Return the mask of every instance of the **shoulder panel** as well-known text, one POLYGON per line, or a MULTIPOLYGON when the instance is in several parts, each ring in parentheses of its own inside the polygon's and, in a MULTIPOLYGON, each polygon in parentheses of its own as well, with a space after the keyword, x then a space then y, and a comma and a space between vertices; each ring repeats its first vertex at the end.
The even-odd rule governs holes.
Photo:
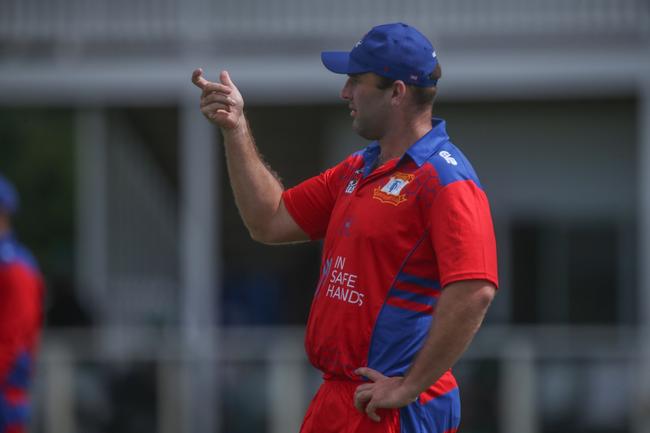
POLYGON ((434 168, 438 175, 441 187, 457 181, 472 180, 478 187, 482 189, 480 181, 474 169, 469 161, 461 151, 454 145, 450 141, 443 142, 433 155, 428 159, 426 163, 431 164, 434 168))

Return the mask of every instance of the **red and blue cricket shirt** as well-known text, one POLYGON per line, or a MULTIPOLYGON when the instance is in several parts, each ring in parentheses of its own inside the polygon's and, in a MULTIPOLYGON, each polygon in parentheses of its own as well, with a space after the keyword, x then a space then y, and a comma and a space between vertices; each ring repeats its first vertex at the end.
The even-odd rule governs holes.
POLYGON ((30 408, 28 394, 34 362, 34 357, 42 323, 43 280, 32 255, 10 235, 0 236, 0 433, 20 433, 27 432, 27 424, 30 408))
MULTIPOLYGON (((404 376, 423 344, 435 315, 436 303, 444 287, 456 281, 479 279, 498 285, 495 237, 487 196, 470 162, 450 140, 443 120, 433 118, 431 130, 408 149, 404 155, 374 169, 381 149, 376 141, 335 166, 283 193, 284 203, 294 220, 313 240, 324 239, 320 279, 317 284, 307 325, 305 345, 310 362, 323 372, 325 381, 352 382, 341 392, 350 394, 349 406, 352 407, 352 394, 361 379, 353 372, 358 367, 367 366, 390 376, 404 376)), ((383 431, 409 432, 434 431, 440 432, 453 431, 458 427, 460 412, 457 384, 450 370, 414 403, 383 419, 383 431)), ((345 422, 331 413, 319 421, 318 408, 311 407, 301 432, 367 432, 369 427, 359 427, 348 418, 345 422)), ((328 392, 320 390, 311 406, 320 398, 328 392)), ((329 402, 320 402, 324 413, 329 402)))

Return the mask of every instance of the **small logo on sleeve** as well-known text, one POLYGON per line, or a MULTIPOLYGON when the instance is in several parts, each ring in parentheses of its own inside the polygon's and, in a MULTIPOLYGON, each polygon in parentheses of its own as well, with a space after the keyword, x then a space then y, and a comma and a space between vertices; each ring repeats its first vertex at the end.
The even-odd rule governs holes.
POLYGON ((439 156, 443 158, 449 164, 450 164, 454 166, 458 165, 458 164, 455 158, 454 159, 448 151, 441 151, 439 154, 439 156))
POLYGON ((360 177, 363 172, 363 170, 359 169, 354 172, 355 177, 350 180, 346 187, 346 188, 344 192, 347 194, 351 194, 356 188, 359 182, 360 177))
POLYGON ((351 194, 355 189, 358 183, 358 179, 352 179, 348 184, 345 190, 346 195, 347 194, 351 194))
POLYGON ((391 204, 396 206, 407 200, 407 196, 401 192, 408 183, 412 181, 415 176, 412 174, 397 172, 392 175, 387 183, 382 188, 376 187, 373 192, 373 198, 378 200, 383 203, 391 204))

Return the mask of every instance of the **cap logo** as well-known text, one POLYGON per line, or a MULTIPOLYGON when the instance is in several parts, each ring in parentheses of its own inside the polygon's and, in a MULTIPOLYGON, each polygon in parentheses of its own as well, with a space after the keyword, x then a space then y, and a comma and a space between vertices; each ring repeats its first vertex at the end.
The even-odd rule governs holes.
POLYGON ((436 54, 435 49, 432 53, 432 57, 435 58, 436 58, 437 55, 436 54))

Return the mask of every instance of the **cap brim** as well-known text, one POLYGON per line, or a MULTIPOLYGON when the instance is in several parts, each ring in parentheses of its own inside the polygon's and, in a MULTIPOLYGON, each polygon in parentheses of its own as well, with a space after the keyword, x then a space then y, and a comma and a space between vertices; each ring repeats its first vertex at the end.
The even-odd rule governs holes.
POLYGON ((321 59, 323 64, 326 68, 332 72, 339 74, 347 74, 351 73, 350 68, 350 52, 340 51, 327 51, 321 53, 321 59))

